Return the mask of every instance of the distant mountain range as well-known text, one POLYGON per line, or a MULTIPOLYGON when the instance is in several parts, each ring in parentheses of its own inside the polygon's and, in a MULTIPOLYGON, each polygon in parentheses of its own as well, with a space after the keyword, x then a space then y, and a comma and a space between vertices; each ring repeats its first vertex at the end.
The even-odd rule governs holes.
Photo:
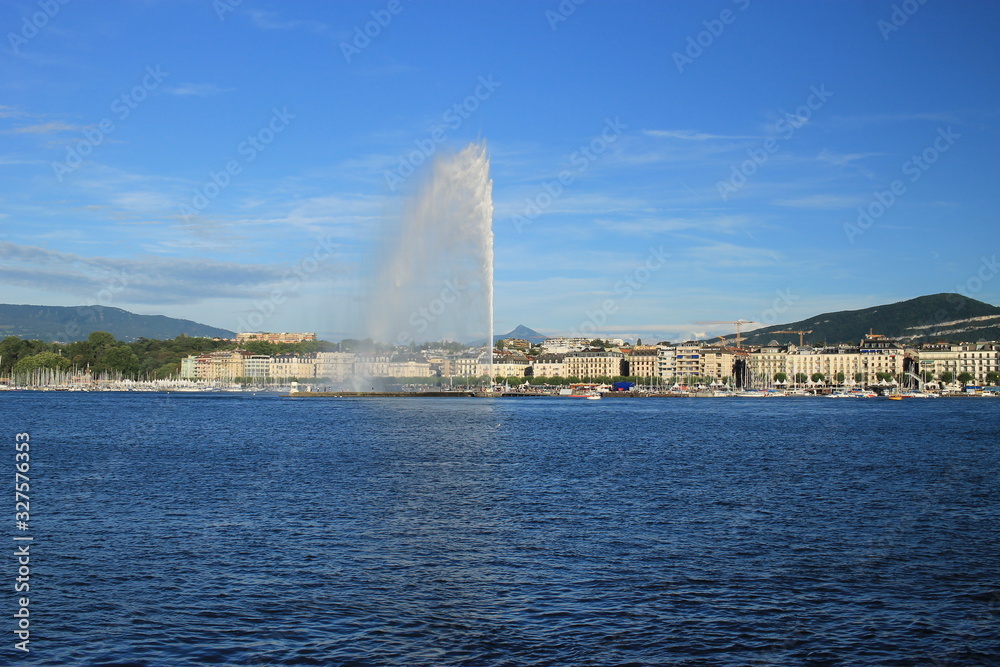
MULTIPOLYGON (((800 342, 798 334, 776 333, 780 331, 812 331, 804 336, 805 343, 859 343, 870 331, 907 343, 954 341, 1000 340, 1000 307, 953 293, 943 293, 865 309, 826 313, 796 322, 765 327, 744 333, 744 345, 763 345, 776 341, 783 344, 800 342)), ((108 331, 119 340, 128 342, 141 338, 168 339, 183 335, 213 338, 235 338, 234 332, 186 320, 157 315, 140 315, 118 308, 99 306, 68 307, 0 304, 0 338, 11 335, 26 339, 65 342, 84 339, 93 331, 108 331)), ((506 338, 521 338, 536 344, 545 341, 548 337, 524 325, 518 325, 512 331, 494 336, 494 341, 506 338)), ((727 340, 735 342, 731 333, 727 340)))
POLYGON ((1000 307, 972 299, 956 293, 943 293, 919 297, 905 301, 863 309, 826 313, 796 322, 766 327, 743 333, 744 345, 765 345, 774 340, 784 344, 799 343, 799 334, 776 333, 780 331, 812 331, 804 335, 805 342, 846 343, 859 343, 869 331, 907 343, 918 343, 942 341, 955 341, 1000 340, 1000 307))
POLYGON ((170 339, 185 334, 192 337, 225 338, 235 338, 234 332, 186 320, 157 315, 139 315, 119 308, 100 306, 87 306, 73 307, 0 304, 0 338, 13 335, 23 339, 37 339, 49 342, 69 342, 85 339, 94 331, 107 331, 121 341, 130 342, 140 338, 157 339, 170 339))

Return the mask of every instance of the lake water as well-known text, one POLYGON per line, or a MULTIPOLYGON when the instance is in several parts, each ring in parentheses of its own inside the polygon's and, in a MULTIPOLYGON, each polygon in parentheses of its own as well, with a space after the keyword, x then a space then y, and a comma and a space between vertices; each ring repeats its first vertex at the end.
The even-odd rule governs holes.
POLYGON ((16 556, 0 559, 6 626, 0 661, 56 665, 1000 665, 1000 400, 648 399, 291 399, 274 396, 182 394, 73 394, 4 392, 0 397, 9 480, 14 477, 15 433, 30 432, 30 530, 15 530, 11 488, 8 538, 31 535, 30 654, 14 649, 16 556))

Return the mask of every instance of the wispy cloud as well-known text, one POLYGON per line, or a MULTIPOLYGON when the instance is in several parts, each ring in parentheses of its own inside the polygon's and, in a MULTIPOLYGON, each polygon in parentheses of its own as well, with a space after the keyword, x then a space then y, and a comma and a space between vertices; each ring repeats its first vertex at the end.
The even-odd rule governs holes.
POLYGON ((285 20, 279 18, 280 13, 275 11, 250 10, 249 14, 254 25, 265 30, 294 30, 303 29, 311 32, 318 33, 327 31, 328 26, 324 23, 308 20, 293 19, 285 20))
POLYGON ((773 203, 778 206, 797 208, 831 210, 852 208, 864 202, 864 199, 853 196, 831 195, 816 194, 802 197, 776 200, 773 203))
POLYGON ((734 233, 748 226, 751 222, 748 217, 740 215, 723 215, 711 217, 644 217, 635 219, 601 220, 594 221, 600 226, 614 233, 641 236, 657 236, 662 234, 684 230, 698 230, 706 232, 725 233, 734 233))
POLYGON ((832 119, 832 123, 839 126, 860 127, 908 122, 960 123, 961 119, 959 113, 948 111, 941 112, 928 112, 908 113, 864 114, 849 116, 837 116, 832 119))
POLYGON ((27 116, 28 114, 20 110, 10 106, 0 105, 0 118, 18 118, 27 116))
POLYGON ((193 304, 212 298, 244 298, 252 296, 282 281, 288 272, 287 266, 262 264, 244 264, 203 259, 188 259, 153 257, 134 259, 95 257, 52 251, 44 248, 0 241, 0 283, 47 290, 89 298, 93 297, 113 279, 122 286, 121 297, 122 302, 154 304, 193 304))
POLYGON ((186 82, 164 90, 169 94, 184 96, 208 97, 233 91, 233 88, 222 88, 210 83, 197 83, 186 82))
POLYGON ((50 122, 14 128, 6 132, 16 134, 35 134, 42 135, 57 134, 62 132, 79 131, 85 128, 81 126, 73 125, 60 121, 50 121, 50 122))
POLYGON ((688 141, 724 140, 741 139, 754 139, 760 137, 748 135, 722 135, 699 132, 691 130, 643 130, 643 134, 653 137, 658 138, 676 139, 688 141))

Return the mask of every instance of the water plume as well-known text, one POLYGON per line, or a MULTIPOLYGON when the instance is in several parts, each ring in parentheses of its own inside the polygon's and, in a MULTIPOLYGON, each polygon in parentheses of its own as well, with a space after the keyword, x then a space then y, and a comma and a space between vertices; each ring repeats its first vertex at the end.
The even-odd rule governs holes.
POLYGON ((367 302, 366 330, 374 340, 402 346, 426 341, 451 340, 465 343, 485 338, 492 378, 493 307, 493 206, 488 154, 484 143, 473 143, 457 153, 437 154, 425 172, 425 178, 406 200, 395 224, 390 225, 380 253, 373 265, 370 283, 373 287, 367 302))

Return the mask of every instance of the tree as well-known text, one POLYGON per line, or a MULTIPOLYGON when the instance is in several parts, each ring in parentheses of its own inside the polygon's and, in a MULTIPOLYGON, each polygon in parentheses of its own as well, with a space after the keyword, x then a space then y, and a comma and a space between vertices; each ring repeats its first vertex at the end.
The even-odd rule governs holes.
POLYGON ((939 381, 943 384, 948 385, 946 384, 951 384, 954 380, 954 374, 949 371, 945 371, 939 374, 939 381))
POLYGON ((853 377, 855 382, 860 384, 863 380, 863 373, 859 372, 856 372, 853 377))
POLYGON ((800 372, 795 375, 795 382, 799 384, 804 384, 808 380, 808 376, 804 373, 800 372))
POLYGON ((67 370, 71 364, 69 360, 53 352, 41 352, 41 353, 20 359, 13 367, 13 373, 16 375, 26 375, 40 369, 67 370))
POLYGON ((117 342, 114 336, 108 332, 102 331, 93 331, 88 337, 87 341, 95 348, 109 347, 113 345, 117 342))
POLYGON ((812 382, 817 383, 823 382, 825 379, 825 374, 818 372, 814 372, 811 377, 812 382))
POLYGON ((140 366, 140 362, 138 357, 127 344, 123 344, 110 348, 104 355, 102 361, 108 370, 116 371, 127 376, 133 376, 138 373, 140 366))
POLYGON ((596 339, 591 340, 589 344, 591 347, 600 348, 605 348, 605 342, 600 339, 594 338, 596 339))
POLYGON ((786 373, 782 372, 776 372, 773 378, 775 382, 782 383, 786 381, 788 377, 786 373))
POLYGON ((963 386, 970 384, 974 380, 974 376, 968 372, 963 372, 958 375, 957 379, 963 386))
POLYGON ((1000 385, 1000 372, 994 371, 989 371, 986 376, 986 380, 987 384, 997 386, 995 385, 1000 385))
POLYGON ((837 372, 835 376, 835 380, 838 385, 843 385, 845 381, 846 377, 845 373, 841 371, 842 372, 837 372))

